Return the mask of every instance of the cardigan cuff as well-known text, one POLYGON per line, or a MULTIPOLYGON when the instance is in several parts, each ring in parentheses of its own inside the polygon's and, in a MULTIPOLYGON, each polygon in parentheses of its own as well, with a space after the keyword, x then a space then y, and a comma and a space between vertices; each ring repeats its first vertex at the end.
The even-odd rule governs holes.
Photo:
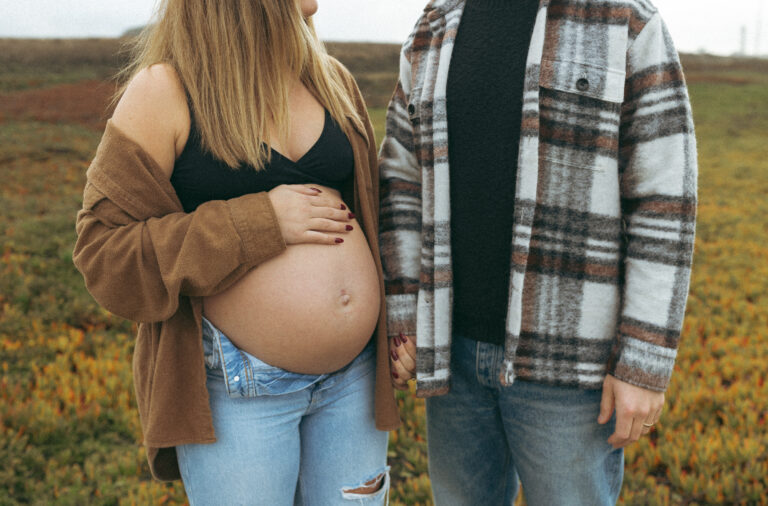
POLYGON ((240 238, 244 255, 243 263, 257 265, 283 252, 287 247, 281 231, 277 217, 268 195, 265 191, 254 194, 250 194, 227 201, 234 226, 240 238))

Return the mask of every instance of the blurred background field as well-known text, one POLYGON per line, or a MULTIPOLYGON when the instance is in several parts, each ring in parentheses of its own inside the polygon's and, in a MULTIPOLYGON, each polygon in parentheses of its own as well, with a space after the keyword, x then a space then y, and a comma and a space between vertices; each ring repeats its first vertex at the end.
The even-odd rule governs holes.
MULTIPOLYGON (((182 483, 164 484, 151 481, 145 460, 131 377, 133 325, 109 314, 92 302, 71 262, 75 214, 79 208, 84 176, 109 112, 104 110, 115 85, 110 80, 123 60, 120 39, 42 41, 0 40, 0 311, 0 504, 184 504, 182 483)), ((700 207, 692 285, 676 373, 667 394, 667 408, 655 433, 629 449, 621 504, 768 504, 768 384, 768 162, 768 61, 683 55, 697 126, 700 160, 700 207)), ((394 504, 429 504, 423 401, 400 395, 404 426, 390 437, 394 504)), ((336 44, 328 48, 354 72, 368 101, 379 141, 383 134, 384 109, 393 88, 398 60, 397 45, 336 44)))

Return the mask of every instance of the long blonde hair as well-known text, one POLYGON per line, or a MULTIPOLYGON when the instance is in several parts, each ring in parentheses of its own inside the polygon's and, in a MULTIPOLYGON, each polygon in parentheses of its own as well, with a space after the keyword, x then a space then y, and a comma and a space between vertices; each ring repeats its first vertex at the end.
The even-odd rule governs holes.
POLYGON ((137 40, 133 62, 120 74, 126 84, 118 92, 118 99, 132 77, 144 68, 160 62, 169 64, 176 70, 187 93, 191 112, 200 135, 203 148, 234 169, 245 162, 260 170, 269 159, 270 150, 269 125, 273 125, 281 139, 289 134, 288 98, 291 86, 298 77, 348 135, 352 132, 349 117, 359 119, 336 66, 331 64, 324 47, 317 37, 311 20, 302 16, 298 0, 160 0, 153 24, 147 26, 137 40))

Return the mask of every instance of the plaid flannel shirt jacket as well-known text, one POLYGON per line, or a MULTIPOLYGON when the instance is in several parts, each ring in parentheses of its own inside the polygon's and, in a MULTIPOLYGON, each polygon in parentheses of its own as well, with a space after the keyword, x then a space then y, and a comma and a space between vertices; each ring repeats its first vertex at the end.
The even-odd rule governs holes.
MULTIPOLYGON (((646 0, 541 0, 527 57, 513 229, 510 279, 502 384, 511 384, 516 377, 553 385, 599 389, 606 374, 647 389, 665 391, 673 369, 687 298, 694 240, 697 180, 696 144, 688 95, 677 53, 657 10, 646 0)), ((385 137, 380 150, 381 197, 380 240, 386 283, 389 336, 402 332, 417 339, 417 396, 438 395, 449 391, 452 300, 448 140, 446 91, 449 62, 466 0, 434 0, 429 3, 401 52, 399 81, 388 108, 385 137)))

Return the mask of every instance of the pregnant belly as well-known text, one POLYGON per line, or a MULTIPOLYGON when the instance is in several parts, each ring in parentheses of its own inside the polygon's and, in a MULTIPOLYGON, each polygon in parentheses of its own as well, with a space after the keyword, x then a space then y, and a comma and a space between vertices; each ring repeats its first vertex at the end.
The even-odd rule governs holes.
POLYGON ((280 255, 251 270, 227 290, 204 300, 204 315, 237 346, 267 363, 290 371, 308 374, 317 374, 335 371, 352 361, 370 339, 378 320, 380 305, 379 283, 376 268, 368 245, 358 223, 353 219, 354 230, 344 236, 344 243, 336 246, 307 244, 291 245, 280 255))

